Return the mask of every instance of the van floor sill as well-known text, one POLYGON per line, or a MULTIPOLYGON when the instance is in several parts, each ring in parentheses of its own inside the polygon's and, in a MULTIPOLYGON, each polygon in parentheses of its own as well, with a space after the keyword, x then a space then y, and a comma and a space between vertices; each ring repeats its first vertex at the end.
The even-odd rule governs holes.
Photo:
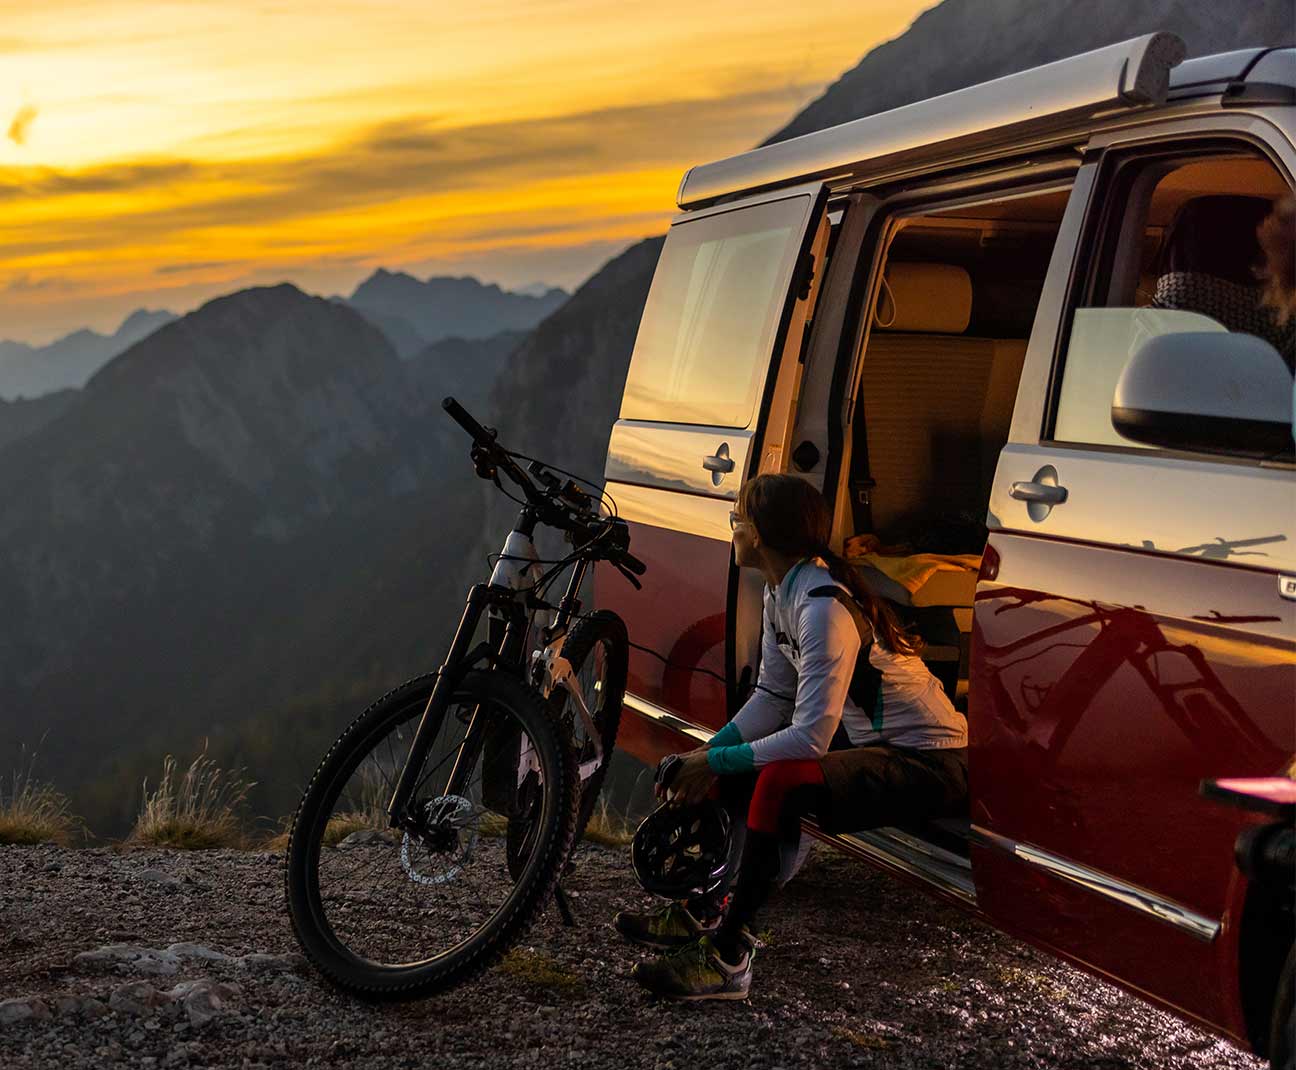
POLYGON ((885 828, 828 836, 830 840, 841 841, 849 850, 931 884, 971 905, 976 905, 976 894, 972 876, 970 860, 927 842, 899 829, 885 828))

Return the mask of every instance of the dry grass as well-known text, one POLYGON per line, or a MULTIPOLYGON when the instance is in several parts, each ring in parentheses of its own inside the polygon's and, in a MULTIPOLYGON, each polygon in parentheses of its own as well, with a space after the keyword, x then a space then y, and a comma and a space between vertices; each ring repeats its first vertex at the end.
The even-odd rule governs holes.
POLYGON ((832 1030, 833 1034, 848 1041, 856 1047, 868 1050, 886 1050, 891 1047, 891 1043, 886 1037, 875 1034, 861 1032, 839 1025, 833 1025, 832 1030))
POLYGON ((600 797, 586 827, 583 838, 589 841, 606 847, 621 848, 627 846, 633 839, 635 828, 627 822, 623 816, 615 813, 610 809, 605 797, 600 797))
POLYGON ((179 777, 174 756, 166 755, 162 777, 155 791, 149 792, 148 781, 144 781, 144 802, 127 843, 135 845, 163 846, 181 849, 203 849, 246 846, 240 811, 254 783, 244 779, 241 770, 223 771, 208 757, 205 745, 202 752, 179 777))
POLYGON ((584 990, 584 981, 577 975, 568 970, 549 954, 534 948, 517 948, 507 953, 501 961, 497 969, 514 981, 534 989, 539 989, 556 994, 575 995, 584 990))
POLYGON ((1060 1002, 1071 995, 1069 990, 1049 977, 1033 970, 1011 965, 998 966, 994 972, 998 981, 1007 988, 1032 989, 1044 995, 1055 1002, 1060 1002))
POLYGON ((0 844, 28 845, 42 843, 67 845, 84 834, 85 827, 81 819, 72 814, 68 799, 51 784, 37 780, 32 776, 35 758, 34 754, 26 770, 18 769, 12 773, 8 786, 0 779, 0 844))
MULTIPOLYGON (((332 847, 356 832, 368 830, 387 832, 390 827, 386 810, 391 792, 388 780, 376 766, 361 766, 352 777, 343 796, 345 809, 333 814, 329 819, 321 841, 323 846, 332 847)), ((256 844, 257 849, 285 853, 287 849, 292 818, 284 818, 276 832, 256 844)))

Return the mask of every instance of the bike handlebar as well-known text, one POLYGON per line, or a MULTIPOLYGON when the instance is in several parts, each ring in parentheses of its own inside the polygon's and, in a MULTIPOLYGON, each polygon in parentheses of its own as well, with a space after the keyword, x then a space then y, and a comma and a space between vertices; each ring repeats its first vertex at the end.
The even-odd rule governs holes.
MULTIPOLYGON (((443 398, 442 407, 473 439, 475 449, 481 450, 491 466, 503 470, 523 491, 529 503, 541 511, 543 520, 559 528, 574 532, 587 528, 587 522, 573 518, 565 506, 574 507, 578 516, 588 516, 589 508, 582 505, 589 501, 572 483, 564 484, 549 474, 538 463, 533 463, 532 470, 545 485, 545 489, 536 486, 525 470, 518 466, 511 455, 497 440, 497 432, 483 427, 452 395, 443 398)), ((639 577, 646 573, 646 565, 628 552, 628 537, 622 525, 622 534, 601 548, 606 557, 639 577)))
POLYGON ((443 398, 442 407, 457 423, 466 430, 477 444, 484 446, 494 446, 496 437, 494 433, 489 433, 468 413, 466 409, 451 396, 443 398))

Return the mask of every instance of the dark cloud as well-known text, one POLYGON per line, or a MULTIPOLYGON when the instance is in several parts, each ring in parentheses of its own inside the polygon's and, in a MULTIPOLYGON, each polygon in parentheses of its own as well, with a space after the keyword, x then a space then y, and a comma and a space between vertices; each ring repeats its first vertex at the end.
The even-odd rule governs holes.
POLYGON ((45 291, 70 289, 73 284, 71 280, 60 276, 53 276, 35 277, 25 272, 17 275, 0 287, 0 293, 16 295, 27 294, 45 291))
POLYGON ((208 261, 190 262, 161 265, 154 269, 154 274, 162 275, 179 274, 236 265, 237 261, 225 261, 208 261))
POLYGON ((9 125, 7 137, 17 145, 25 145, 31 126, 38 114, 38 109, 33 105, 28 104, 20 107, 9 125))
POLYGON ((187 161, 177 160, 104 166, 76 171, 61 171, 46 167, 0 167, 0 200, 43 199, 69 194, 134 191, 169 184, 194 176, 199 168, 187 161))

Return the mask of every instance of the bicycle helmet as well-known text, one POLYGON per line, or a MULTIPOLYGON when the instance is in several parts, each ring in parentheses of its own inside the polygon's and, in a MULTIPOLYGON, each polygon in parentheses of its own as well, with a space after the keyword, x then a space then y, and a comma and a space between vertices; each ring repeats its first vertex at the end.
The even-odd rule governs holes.
POLYGON ((732 832, 729 814, 718 802, 706 800, 692 805, 663 804, 646 817, 639 826, 632 841, 632 864, 639 882, 647 892, 667 899, 680 900, 709 893, 720 884, 726 873, 732 838, 732 832))

